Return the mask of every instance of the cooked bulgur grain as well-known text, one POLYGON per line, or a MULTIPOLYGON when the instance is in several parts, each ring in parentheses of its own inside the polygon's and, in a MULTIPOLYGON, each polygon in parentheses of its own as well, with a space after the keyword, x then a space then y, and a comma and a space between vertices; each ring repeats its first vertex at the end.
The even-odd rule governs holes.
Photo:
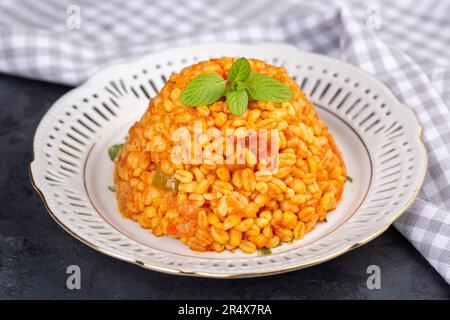
POLYGON ((178 74, 172 76, 159 94, 151 100, 147 112, 129 131, 129 137, 116 161, 115 176, 115 186, 119 208, 123 216, 139 222, 142 227, 150 229, 157 236, 168 235, 179 239, 193 250, 218 252, 239 248, 246 253, 253 253, 258 249, 273 248, 284 242, 300 239, 320 221, 324 220, 327 212, 334 209, 341 197, 346 179, 346 170, 341 154, 325 124, 317 115, 312 104, 284 68, 272 66, 257 60, 249 60, 252 71, 266 74, 289 86, 295 95, 291 101, 280 103, 261 101, 250 101, 247 111, 241 116, 232 115, 224 98, 210 105, 195 108, 184 106, 180 100, 180 93, 190 80, 204 73, 215 73, 225 77, 235 58, 221 58, 202 62, 184 69, 178 74), (270 128, 280 130, 279 171, 272 175, 263 165, 229 164, 174 164, 170 156, 174 145, 170 135, 178 128, 185 126, 191 131, 194 121, 201 121, 202 130, 215 127, 223 132, 227 128, 270 128))

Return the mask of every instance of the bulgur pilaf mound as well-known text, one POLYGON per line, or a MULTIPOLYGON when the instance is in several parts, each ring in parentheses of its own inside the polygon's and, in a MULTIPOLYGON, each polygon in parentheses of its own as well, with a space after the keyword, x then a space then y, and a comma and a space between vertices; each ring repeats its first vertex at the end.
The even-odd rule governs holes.
MULTIPOLYGON (((220 58, 202 62, 184 69, 178 74, 172 75, 160 93, 152 99, 146 113, 129 131, 129 137, 115 163, 115 188, 120 211, 124 217, 134 220, 157 236, 167 235, 179 239, 195 251, 217 251, 240 249, 246 253, 253 253, 256 249, 273 248, 284 242, 300 239, 319 222, 325 220, 327 212, 334 209, 341 198, 346 178, 346 170, 341 154, 325 124, 318 116, 312 104, 284 68, 273 66, 258 60, 249 60, 252 71, 266 74, 287 85, 294 93, 294 98, 287 102, 278 103, 250 100, 247 111, 241 116, 232 115, 224 98, 210 105, 193 108, 183 105, 180 99, 180 93, 193 78, 205 73, 215 73, 225 77, 235 58, 220 58), (267 174, 263 164, 180 164, 172 162, 171 153, 175 145, 170 136, 177 128, 186 127, 191 132, 194 121, 201 121, 202 130, 216 128, 223 132, 227 128, 260 129, 277 129, 279 136, 279 170, 273 174, 267 174)), ((207 142, 201 145, 206 149, 207 142)))

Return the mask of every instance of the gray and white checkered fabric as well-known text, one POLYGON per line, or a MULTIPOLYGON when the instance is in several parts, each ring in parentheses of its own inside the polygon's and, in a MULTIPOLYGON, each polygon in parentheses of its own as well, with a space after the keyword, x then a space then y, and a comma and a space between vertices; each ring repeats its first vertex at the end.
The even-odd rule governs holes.
POLYGON ((395 227, 410 241, 446 280, 450 284, 450 73, 450 2, 437 0, 423 1, 365 1, 357 0, 341 1, 286 1, 264 0, 245 1, 165 0, 158 1, 128 0, 93 1, 89 0, 0 0, 0 71, 59 83, 78 84, 107 63, 115 63, 153 51, 182 44, 219 41, 240 42, 284 42, 293 44, 304 50, 321 53, 345 60, 371 73, 388 85, 402 102, 414 109, 423 127, 423 135, 429 154, 429 171, 418 198, 404 215, 395 223, 395 227), (80 15, 79 28, 76 19, 78 11, 80 15))

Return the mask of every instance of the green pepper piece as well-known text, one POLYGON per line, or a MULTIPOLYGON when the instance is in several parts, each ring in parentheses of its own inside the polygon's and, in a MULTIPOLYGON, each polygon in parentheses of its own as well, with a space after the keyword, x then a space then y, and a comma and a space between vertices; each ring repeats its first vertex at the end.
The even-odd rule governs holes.
POLYGON ((113 161, 114 161, 120 153, 123 147, 123 144, 116 144, 112 146, 108 149, 108 154, 112 162, 113 161))
POLYGON ((258 250, 258 255, 262 256, 271 254, 272 253, 271 249, 267 248, 263 248, 258 250))
POLYGON ((159 167, 157 167, 155 174, 153 177, 152 181, 152 185, 158 188, 176 193, 178 192, 178 189, 179 181, 172 176, 162 173, 159 167))

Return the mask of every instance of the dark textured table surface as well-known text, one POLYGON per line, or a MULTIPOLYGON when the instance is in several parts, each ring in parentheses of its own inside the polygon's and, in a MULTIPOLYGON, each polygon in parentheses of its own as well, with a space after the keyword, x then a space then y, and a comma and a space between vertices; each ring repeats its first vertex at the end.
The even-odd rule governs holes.
POLYGON ((450 299, 450 288, 446 283, 404 237, 392 227, 382 235, 368 244, 333 260, 311 268, 280 275, 262 278, 226 280, 180 277, 153 272, 112 258, 97 252, 72 237, 60 228, 47 213, 38 195, 32 188, 28 174, 28 166, 32 158, 32 138, 40 119, 55 100, 71 88, 63 86, 30 80, 0 74, 0 145, 1 149, 0 192, 0 299, 43 298, 71 299, 82 298, 104 299, 115 298, 166 299, 209 299, 352 299, 450 299), (81 270, 81 290, 68 290, 66 286, 68 265, 78 265, 81 270), (366 283, 368 276, 366 270, 369 265, 378 265, 381 270, 381 289, 368 290, 366 283))

